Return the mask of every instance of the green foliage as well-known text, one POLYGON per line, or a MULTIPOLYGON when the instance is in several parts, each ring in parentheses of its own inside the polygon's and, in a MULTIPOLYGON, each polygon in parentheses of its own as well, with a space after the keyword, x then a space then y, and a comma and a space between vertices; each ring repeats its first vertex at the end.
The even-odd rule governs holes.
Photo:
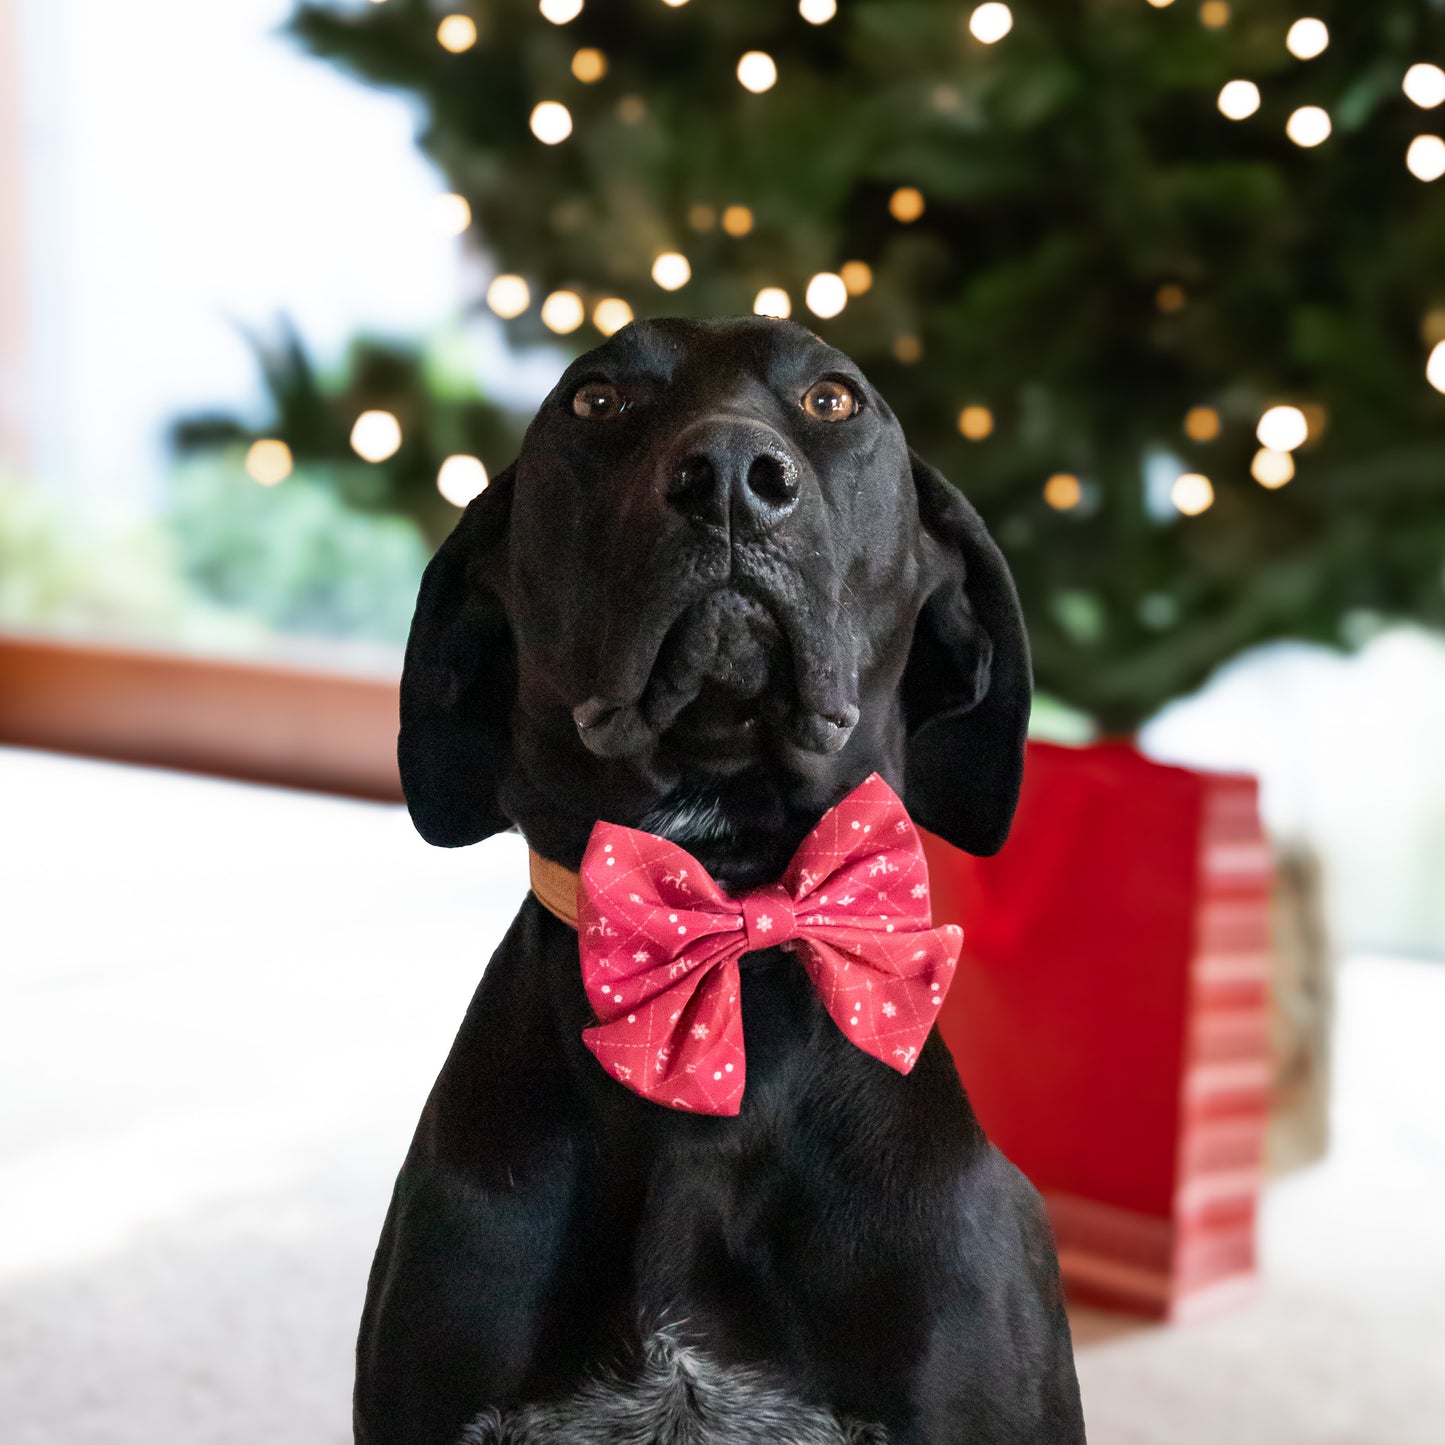
POLYGON ((277 341, 251 337, 272 411, 259 428, 228 415, 201 415, 180 419, 173 429, 173 444, 182 455, 210 452, 267 437, 284 438, 297 464, 313 468, 310 486, 328 487, 345 506, 366 512, 400 514, 412 519, 435 547, 453 526, 459 512, 437 492, 437 473, 447 457, 460 454, 492 459, 510 456, 520 439, 522 422, 480 397, 473 383, 445 366, 440 356, 400 343, 371 338, 354 340, 343 371, 333 378, 319 374, 294 331, 284 325, 277 341), (393 413, 402 427, 402 446, 383 463, 364 463, 350 447, 350 432, 359 414, 373 408, 393 413))
POLYGON ((214 604, 258 619, 275 632, 404 644, 428 546, 416 524, 401 515, 365 515, 343 500, 343 490, 324 469, 302 469, 274 488, 261 488, 244 473, 239 451, 218 465, 209 461, 179 468, 173 479, 170 524, 182 570, 189 584, 214 604))
MULTIPOLYGON (((784 286, 796 311, 811 274, 866 260, 874 283, 818 331, 856 357, 889 399, 913 442, 971 495, 1007 549, 1026 605, 1040 685, 1114 730, 1130 728, 1243 648, 1282 635, 1339 642, 1346 619, 1359 611, 1445 624, 1445 400, 1426 384, 1422 319, 1445 304, 1445 183, 1421 184, 1403 165, 1410 138, 1441 127, 1399 91, 1408 64, 1445 58, 1445 11, 1421 0, 1314 5, 1333 33, 1325 54, 1301 63, 1284 48, 1296 0, 1237 0, 1229 24, 1207 29, 1190 0, 1156 10, 1140 0, 1015 0, 1013 33, 987 48, 966 33, 971 4, 952 0, 841 0, 836 20, 814 28, 783 0, 592 0, 569 26, 549 25, 532 0, 454 0, 478 22, 478 46, 452 56, 435 39, 439 11, 427 0, 364 6, 299 5, 292 29, 313 52, 422 102, 422 146, 470 203, 487 247, 540 294, 557 287, 626 298, 639 315, 747 313, 761 286, 784 286), (1321 409, 1291 485, 1269 492, 1249 478, 1259 413, 1281 399, 1321 409), (1217 500, 1201 517, 1180 517, 1145 479, 1162 468, 1208 474, 1217 500), (549 148, 529 134, 528 115, 540 99, 562 100, 576 120, 571 139, 549 148), (1306 103, 1331 112, 1335 135, 1308 151, 1285 138, 1286 117, 1306 103), (1256 116, 1232 123, 1215 106, 1221 85, 1238 77, 1258 82, 1265 100, 1256 116), (733 67, 750 48, 775 57, 780 81, 762 96, 742 90, 733 67), (667 295, 649 280, 654 255, 671 248, 690 257, 692 283, 667 295), (742 238, 698 224, 695 207, 749 206, 756 225, 742 238), (1066 513, 1046 506, 1041 485, 1055 471, 1080 476, 1083 501, 1066 513), (966 403, 989 406, 997 423, 986 441, 965 442, 954 423, 966 403), (893 220, 887 201, 898 186, 918 186, 928 206, 912 225, 893 220), (1191 442, 1181 428, 1186 410, 1203 404, 1221 415, 1218 438, 1191 442), (605 52, 607 76, 585 86, 569 70, 578 46, 605 52), (1160 287, 1180 287, 1183 305, 1161 310, 1160 287)), ((515 345, 552 341, 533 309, 508 325, 515 345)))

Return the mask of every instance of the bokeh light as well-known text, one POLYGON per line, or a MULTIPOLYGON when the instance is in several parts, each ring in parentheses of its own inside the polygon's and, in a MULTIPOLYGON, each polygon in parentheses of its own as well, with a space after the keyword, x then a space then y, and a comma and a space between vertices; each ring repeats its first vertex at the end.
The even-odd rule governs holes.
POLYGON ((383 410, 366 410, 358 416, 350 436, 350 443, 354 451, 364 460, 371 463, 382 463, 397 453, 402 443, 402 431, 397 416, 383 410))
POLYGON ((854 260, 844 263, 840 268, 839 273, 850 296, 858 296, 866 293, 873 285, 873 275, 871 267, 861 260, 854 260))
POLYGON ((1048 478, 1043 489, 1044 501, 1055 510, 1071 510, 1077 507, 1082 498, 1082 486, 1077 476, 1069 473, 1057 473, 1048 478))
POLYGON ((776 64, 770 55, 761 51, 749 51, 741 57, 737 65, 737 78, 744 88, 754 94, 766 92, 776 84, 778 77, 776 64))
POLYGON ((971 441, 981 441, 990 436, 994 429, 994 418, 990 408, 977 404, 970 404, 961 409, 957 421, 957 429, 964 438, 971 441))
POLYGON ((1256 435, 1262 446, 1278 451, 1289 452, 1302 445, 1308 438, 1308 424, 1304 412, 1294 405, 1277 405, 1267 409, 1261 416, 1257 426, 1256 435))
POLYGON ((1177 510, 1187 516, 1196 516, 1207 510, 1214 502, 1214 489, 1208 477, 1198 473, 1185 473, 1176 479, 1171 490, 1171 501, 1177 510))
POLYGON ((1445 340, 1436 344, 1431 353, 1427 363, 1426 372, 1427 380, 1438 391, 1445 395, 1445 340))
POLYGON ((1332 122, 1327 112, 1319 106, 1307 106, 1296 109, 1290 116, 1286 126, 1287 136, 1296 144, 1304 148, 1313 148, 1327 140, 1332 132, 1332 122))
POLYGON ((1231 9, 1226 0, 1205 0, 1199 11, 1199 20, 1206 28, 1217 29, 1227 26, 1231 17, 1231 9))
POLYGON ((292 452, 283 440, 268 438, 255 440, 248 450, 245 461, 245 470, 254 481, 263 486, 275 486, 291 475, 294 466, 292 452))
POLYGON ((573 124, 571 114, 565 105, 555 101, 544 101, 537 104, 532 111, 529 124, 534 136, 544 144, 555 145, 567 139, 572 134, 573 124))
POLYGON ((1221 428, 1221 420, 1218 411, 1212 407, 1198 406, 1190 409, 1186 414, 1184 421, 1184 431, 1191 440, 1201 443, 1211 442, 1219 436, 1221 428))
POLYGON ((633 320, 633 311, 629 303, 620 298, 608 297, 598 302, 593 312, 593 325, 606 336, 610 336, 633 320))
POLYGON ((1237 121, 1245 119, 1257 112, 1261 103, 1260 90, 1254 82, 1240 79, 1227 82, 1218 93, 1218 108, 1226 118, 1237 121))
POLYGON ((811 25, 822 25, 833 19, 837 12, 837 0, 799 0, 798 10, 801 17, 811 25))
POLYGON ((818 273, 811 278, 805 291, 805 301, 809 309, 820 318, 827 319, 838 315, 847 304, 847 289, 842 277, 834 273, 818 273))
POLYGON ((436 226, 444 235, 453 236, 461 235, 470 227, 472 220, 471 208, 465 197, 454 193, 447 193, 437 197, 432 208, 436 226))
POLYGON ((595 83, 603 78, 607 71, 607 60, 605 54, 599 49, 588 47, 577 50, 572 59, 571 68, 573 76, 579 81, 585 84, 595 83))
POLYGON ((756 315, 781 319, 787 319, 791 314, 791 302, 787 292, 780 287, 764 287, 758 293, 754 301, 753 310, 756 315))
POLYGON ((442 47, 453 54, 460 54, 472 48, 477 43, 478 35, 476 24, 470 16, 459 14, 445 16, 438 26, 437 38, 442 47))
POLYGON ((687 284, 691 276, 690 264, 685 256, 677 252, 662 252, 655 259, 651 271, 652 279, 662 289, 670 291, 676 290, 687 284))
POLYGON ((1410 66, 1403 79, 1402 88, 1408 99, 1421 108, 1432 109, 1445 102, 1445 71, 1435 64, 1420 63, 1410 66))
POLYGON ((1269 489, 1276 489, 1285 485, 1293 478, 1296 471, 1291 453, 1264 447, 1256 452, 1251 463, 1251 475, 1261 485, 1269 489))
POLYGON ((539 0, 539 10, 543 17, 556 26, 571 23, 584 9, 583 0, 539 0))
POLYGON ((1008 5, 992 1, 978 6, 971 14, 968 24, 969 32, 983 44, 993 44, 1004 38, 1013 27, 1013 15, 1008 5))
POLYGON ((895 360, 902 364, 909 365, 916 364, 923 357, 923 345, 921 339, 913 334, 902 334, 894 339, 892 350, 895 360))
POLYGON ((496 276, 489 285, 486 295, 487 304, 492 311, 503 319, 511 319, 523 313, 530 304, 530 290, 525 280, 518 275, 506 273, 496 276))
POLYGON ((753 212, 747 206, 735 204, 726 207, 722 213, 721 224, 724 231, 732 237, 742 237, 753 230, 754 222, 753 212))
POLYGON ((1406 164, 1412 175, 1424 182, 1433 182, 1445 174, 1445 140, 1436 135, 1420 135, 1412 141, 1407 151, 1406 164))
POLYGON ((459 508, 464 507, 485 489, 489 480, 485 466, 480 459, 474 456, 461 454, 448 457, 439 469, 436 481, 437 490, 446 501, 459 508))
POLYGON ((549 294, 543 302, 540 314, 544 325, 557 334, 569 334, 581 326, 585 318, 585 309, 581 297, 575 292, 568 290, 558 290, 549 294))
POLYGON ((908 224, 915 222, 924 214, 925 201, 921 191, 913 187, 901 187, 893 192, 889 201, 889 211, 893 218, 901 223, 908 224))
POLYGON ((1301 18, 1292 24, 1287 34, 1286 47, 1292 55, 1301 60, 1310 60, 1323 53, 1328 47, 1330 40, 1328 28, 1324 22, 1315 18, 1301 18))

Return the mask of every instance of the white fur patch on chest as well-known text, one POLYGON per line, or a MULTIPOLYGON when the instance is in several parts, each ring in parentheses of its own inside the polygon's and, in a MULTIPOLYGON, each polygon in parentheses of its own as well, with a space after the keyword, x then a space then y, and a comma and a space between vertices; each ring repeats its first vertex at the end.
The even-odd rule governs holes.
POLYGON ((887 1445, 887 1435, 880 1426, 843 1421, 827 1410, 801 1401, 761 1371, 720 1365, 664 1328, 645 1342, 640 1360, 632 1372, 591 1380, 573 1397, 543 1405, 528 1405, 506 1416, 489 1410, 466 1427, 457 1445, 887 1445))

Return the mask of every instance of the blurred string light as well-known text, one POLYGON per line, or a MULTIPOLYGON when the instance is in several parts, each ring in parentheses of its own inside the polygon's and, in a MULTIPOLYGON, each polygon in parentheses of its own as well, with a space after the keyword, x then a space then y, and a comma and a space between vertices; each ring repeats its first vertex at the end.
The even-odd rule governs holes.
POLYGON ((1209 406, 1196 406, 1187 412, 1184 421, 1184 429, 1187 436, 1192 440, 1199 443, 1207 443, 1213 441, 1220 435, 1221 421, 1218 411, 1209 406))
POLYGON ((691 274, 690 264, 685 256, 677 252, 663 252, 656 256, 651 271, 652 280, 661 288, 668 291, 678 290, 690 280, 691 274))
POLYGON ((1199 11, 1200 22, 1207 28, 1216 29, 1222 28, 1229 23, 1231 16, 1230 5, 1224 0, 1205 0, 1199 11))
POLYGON ((818 273, 811 278, 805 291, 805 303, 813 313, 823 319, 829 319, 839 314, 846 307, 848 292, 842 277, 834 273, 818 273))
POLYGON ((1256 434, 1261 445, 1275 451, 1290 452, 1302 445, 1307 439, 1309 434, 1307 418, 1301 409, 1292 405, 1277 405, 1267 409, 1259 419, 1256 434))
POLYGON ((921 360, 923 353, 923 346, 920 338, 912 334, 904 334, 896 337, 892 347, 893 356, 900 364, 911 365, 921 360))
POLYGON ((752 211, 745 205, 729 205, 724 209, 721 219, 722 229, 730 236, 737 238, 747 235, 753 229, 754 219, 752 211))
POLYGON ((1421 320, 1420 333, 1423 340, 1428 347, 1445 340, 1445 307, 1436 307, 1427 312, 1421 320))
POLYGON ((459 236, 470 227, 472 220, 472 212, 469 204, 463 196, 453 193, 439 195, 434 201, 433 208, 434 219, 438 229, 444 234, 450 236, 459 236))
POLYGON ((1174 0, 1148 0, 1148 3, 1154 8, 1166 8, 1174 3, 1174 0))
POLYGON ((437 39, 444 49, 455 54, 463 53, 477 44, 478 35, 477 26, 470 16, 459 14, 447 15, 440 23, 437 32, 437 39))
POLYGON ((679 8, 688 3, 688 0, 663 0, 662 2, 670 8, 679 8))
POLYGON ((1179 512, 1187 516, 1196 516, 1207 510, 1214 502, 1214 489, 1208 477, 1198 473, 1186 473, 1179 476, 1174 483, 1170 495, 1171 502, 1179 512))
POLYGON ((1427 380, 1438 391, 1445 395, 1445 341, 1441 341, 1434 346, 1427 363, 1426 372, 1427 380))
POLYGON ((604 336, 610 336, 633 321, 633 311, 629 304, 621 298, 611 297, 599 301, 593 312, 593 324, 604 336))
POLYGON ((824 24, 833 19, 837 12, 837 0, 799 0, 798 11, 801 17, 810 24, 817 26, 824 24))
POLYGON ((544 144, 555 145, 564 141, 572 134, 573 124, 571 114, 565 105, 555 101, 544 101, 537 104, 532 111, 529 123, 534 136, 544 144))
POLYGON ((1296 59, 1307 60, 1315 58, 1327 50, 1331 37, 1325 23, 1315 18, 1301 18, 1291 25, 1286 38, 1286 48, 1296 59))
POLYGON ((1332 131, 1332 123, 1327 112, 1319 106, 1305 106, 1297 109, 1291 114, 1286 126, 1287 136, 1296 144, 1304 148, 1316 147, 1328 139, 1332 131))
POLYGON ((250 477, 260 485, 268 487, 277 485, 291 475, 294 466, 292 453, 288 445, 282 440, 268 438, 255 441, 248 450, 245 461, 245 469, 250 477))
POLYGON ((531 302, 529 287, 523 278, 514 274, 500 274, 492 280, 486 294, 486 301, 491 310, 503 319, 512 319, 525 311, 531 302))
POLYGON ((957 419, 957 429, 964 438, 971 441, 982 441, 991 435, 995 425, 993 415, 988 407, 978 404, 971 404, 962 408, 957 419))
POLYGON ((628 125, 638 125, 646 118, 647 112, 646 102, 640 97, 636 95, 625 95, 618 102, 615 112, 622 123, 628 125))
POLYGON ((1155 305, 1162 314, 1175 314, 1183 310, 1187 303, 1187 295, 1182 286, 1175 283, 1163 283, 1155 292, 1155 305))
POLYGON ((924 214, 925 201, 921 191, 913 187, 900 187, 893 192, 889 200, 889 211, 893 218, 901 223, 910 224, 918 220, 924 214))
POLYGON ((584 8, 583 0, 539 0, 539 10, 543 17, 553 24, 559 26, 568 24, 578 16, 584 8))
POLYGON ((1412 175, 1424 182, 1433 182, 1445 174, 1445 140, 1435 135, 1419 135, 1412 141, 1407 151, 1406 164, 1412 175))
POLYGON ((1423 109, 1433 109, 1445 101, 1445 71, 1435 64, 1422 63, 1413 65, 1407 70, 1401 87, 1408 99, 1423 109))
POLYGON ((1056 510, 1066 511, 1076 508, 1082 499, 1082 486, 1077 476, 1067 473, 1057 473, 1048 478, 1043 489, 1044 499, 1047 505, 1056 510))
POLYGON ((459 454, 448 457, 441 465, 436 480, 437 490, 446 501, 459 508, 464 507, 487 487, 489 478, 485 467, 481 460, 475 456, 459 454))
POLYGON ((1261 99, 1259 88, 1254 82, 1240 79, 1228 82, 1222 87, 1218 97, 1218 108, 1226 118, 1237 121, 1245 119, 1256 113, 1260 107, 1261 99))
POLYGON ((849 295, 855 297, 865 294, 873 285, 873 274, 869 264, 860 260, 853 260, 842 264, 839 272, 849 295))
POLYGON ((557 334, 569 334, 581 326, 585 318, 585 310, 581 297, 575 292, 568 290, 560 290, 550 293, 544 300, 540 313, 544 325, 557 334))
POLYGON ((744 54, 738 61, 736 72, 739 83, 751 93, 760 94, 770 89, 776 84, 778 77, 777 67, 771 56, 761 51, 751 51, 744 54))
POLYGON ((703 203, 698 203, 691 206, 688 211, 688 223, 692 229, 699 231, 711 230, 717 221, 717 212, 714 206, 703 203))
POLYGON ((354 451, 364 460, 371 463, 382 463, 397 453, 402 443, 402 433, 399 421, 392 413, 382 410, 367 410, 358 416, 350 436, 350 443, 354 451))
POLYGON ((1251 463, 1251 475, 1261 485, 1269 489, 1276 489, 1285 485, 1294 477, 1295 469, 1293 458, 1289 452, 1263 447, 1255 455, 1251 463))
POLYGON ((577 50, 572 59, 571 66, 572 73, 577 80, 585 84, 590 84, 602 79, 607 71, 607 62, 605 54, 597 49, 589 47, 577 50))
POLYGON ((780 287, 765 287, 759 291, 754 301, 753 310, 756 315, 786 320, 791 314, 791 302, 787 292, 780 287))
POLYGON ((1004 38, 1013 27, 1013 15, 1008 5, 991 1, 974 8, 968 22, 969 32, 981 43, 991 45, 1004 38))

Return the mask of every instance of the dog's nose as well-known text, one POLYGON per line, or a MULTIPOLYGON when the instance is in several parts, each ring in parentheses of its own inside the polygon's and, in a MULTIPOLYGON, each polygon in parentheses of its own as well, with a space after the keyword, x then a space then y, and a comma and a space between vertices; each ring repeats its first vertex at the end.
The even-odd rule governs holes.
POLYGON ((700 523, 729 526, 734 533, 760 533, 777 525, 796 507, 800 494, 798 467, 781 438, 765 426, 740 419, 719 419, 696 424, 682 435, 665 465, 664 488, 668 503, 685 517, 700 523))

